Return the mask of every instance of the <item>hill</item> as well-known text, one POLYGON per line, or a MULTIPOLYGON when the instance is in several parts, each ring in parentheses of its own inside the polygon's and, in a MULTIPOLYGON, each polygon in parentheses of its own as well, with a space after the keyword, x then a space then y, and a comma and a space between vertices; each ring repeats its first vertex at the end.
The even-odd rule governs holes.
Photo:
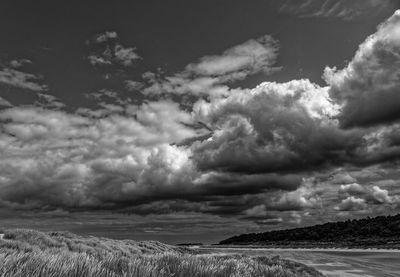
POLYGON ((67 232, 50 232, 46 233, 30 230, 17 229, 0 231, 0 276, 7 277, 52 277, 57 276, 80 277, 163 277, 172 276, 209 277, 213 276, 226 277, 238 277, 285 276, 290 277, 301 276, 306 277, 323 276, 314 269, 299 263, 277 257, 253 257, 242 255, 230 255, 212 254, 202 255, 187 248, 167 245, 162 243, 153 241, 139 242, 131 240, 115 240, 90 236, 80 236, 67 232))
POLYGON ((368 247, 387 248, 400 248, 400 214, 393 216, 381 216, 373 218, 367 218, 356 220, 349 220, 341 222, 333 222, 307 227, 281 230, 258 233, 243 234, 229 238, 220 242, 219 245, 267 245, 273 247, 343 247, 364 248, 368 247))

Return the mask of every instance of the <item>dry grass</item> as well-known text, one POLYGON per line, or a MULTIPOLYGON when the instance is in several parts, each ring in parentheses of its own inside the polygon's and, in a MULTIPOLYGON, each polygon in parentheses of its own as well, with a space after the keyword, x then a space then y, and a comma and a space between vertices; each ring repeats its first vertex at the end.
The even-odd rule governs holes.
POLYGON ((4 239, 0 241, 0 276, 33 276, 48 277, 52 276, 93 277, 135 276, 140 277, 207 277, 212 276, 221 277, 286 276, 290 277, 301 276, 322 276, 314 270, 296 263, 276 258, 261 257, 256 258, 240 255, 197 255, 184 248, 170 246, 157 242, 137 242, 129 240, 120 241, 102 238, 88 237, 82 237, 66 232, 59 232, 45 233, 29 230, 7 230, 4 239))

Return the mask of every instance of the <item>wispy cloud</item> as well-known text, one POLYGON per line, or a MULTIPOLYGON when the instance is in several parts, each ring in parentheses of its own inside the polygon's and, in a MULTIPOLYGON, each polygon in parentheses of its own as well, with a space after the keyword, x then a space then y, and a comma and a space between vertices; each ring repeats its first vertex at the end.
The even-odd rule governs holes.
POLYGON ((15 68, 19 68, 27 64, 32 64, 32 61, 28 59, 15 59, 11 61, 9 62, 11 63, 9 63, 11 67, 17 69, 15 68))
POLYGON ((242 80, 251 75, 262 72, 267 75, 272 73, 280 69, 279 67, 274 67, 278 54, 279 47, 277 41, 270 36, 266 35, 257 39, 252 39, 228 49, 219 55, 211 55, 200 58, 198 62, 187 65, 184 70, 172 76, 163 77, 158 74, 154 74, 146 80, 152 85, 144 89, 144 94, 161 94, 165 93, 176 94, 211 95, 215 95, 227 93, 227 88, 222 85, 235 81, 242 80))
POLYGON ((136 48, 130 47, 125 47, 119 42, 119 38, 117 32, 107 32, 109 31, 96 35, 92 40, 88 40, 87 43, 91 49, 91 53, 88 57, 89 62, 94 66, 103 65, 119 65, 125 67, 130 67, 135 65, 137 61, 142 58, 136 53, 136 48))
POLYGON ((23 89, 39 92, 47 90, 47 86, 39 83, 39 82, 41 78, 33 74, 25 72, 10 68, 6 68, 1 69, 0 72, 0 83, 4 83, 5 84, 23 89))
POLYGON ((264 36, 257 39, 250 40, 226 50, 222 54, 218 55, 205 56, 200 58, 198 62, 187 65, 185 69, 186 74, 191 74, 207 76, 224 76, 224 79, 240 79, 245 77, 248 75, 257 73, 261 71, 268 73, 276 69, 272 67, 276 61, 278 50, 278 42, 270 36, 264 36))
POLYGON ((44 107, 52 109, 60 109, 66 106, 61 100, 54 96, 49 94, 43 93, 38 93, 39 101, 38 100, 35 104, 38 106, 44 107))
POLYGON ((94 41, 98 43, 101 43, 106 42, 110 40, 117 39, 118 37, 117 33, 114 31, 106 31, 103 33, 101 33, 95 36, 94 41))
POLYGON ((344 20, 350 20, 358 18, 362 16, 371 16, 394 7, 396 0, 307 0, 303 1, 293 0, 286 0, 280 7, 280 12, 294 14, 301 17, 315 17, 336 18, 340 18, 344 20))

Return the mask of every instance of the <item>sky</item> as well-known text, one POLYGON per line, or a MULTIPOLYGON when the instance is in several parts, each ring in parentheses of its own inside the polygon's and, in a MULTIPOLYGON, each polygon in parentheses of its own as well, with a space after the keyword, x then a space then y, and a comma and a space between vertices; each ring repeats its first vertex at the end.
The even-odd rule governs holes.
POLYGON ((215 243, 232 235, 306 226, 332 221, 400 213, 400 111, 400 11, 399 0, 260 0, 244 1, 240 0, 54 1, 7 1, 2 2, 0 12, 0 212, 0 226, 8 228, 30 228, 42 230, 68 230, 73 232, 121 239, 158 240, 169 243, 199 242, 215 243))

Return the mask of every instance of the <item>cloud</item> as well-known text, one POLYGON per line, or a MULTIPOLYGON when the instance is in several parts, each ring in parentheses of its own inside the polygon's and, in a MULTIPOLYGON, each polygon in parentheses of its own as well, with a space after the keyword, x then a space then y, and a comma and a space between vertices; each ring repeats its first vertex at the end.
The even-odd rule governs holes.
POLYGON ((350 183, 352 184, 341 185, 339 191, 344 193, 355 194, 362 194, 367 190, 364 187, 357 183, 350 183))
MULTIPOLYGON (((30 106, 14 107, 0 111, 0 121, 2 125, 0 132, 0 151, 2 155, 2 162, 0 166, 0 206, 16 209, 35 209, 50 210, 59 208, 70 210, 94 208, 99 209, 126 209, 130 207, 136 212, 150 212, 143 208, 134 208, 146 204, 179 199, 185 200, 184 204, 174 206, 179 210, 190 210, 219 215, 227 215, 222 201, 224 197, 236 197, 240 200, 244 194, 254 195, 268 191, 286 191, 295 190, 301 181, 300 176, 288 174, 282 175, 273 173, 248 175, 199 170, 192 160, 193 153, 190 146, 178 146, 179 141, 198 136, 204 132, 203 128, 192 128, 194 122, 193 115, 179 108, 179 104, 165 100, 159 100, 138 105, 127 104, 114 111, 107 107, 107 114, 100 110, 79 109, 79 112, 73 113, 46 107, 30 106), (94 116, 97 112, 100 116, 94 116)), ((235 200, 236 214, 242 214, 251 205, 250 198, 247 202, 239 205, 235 200)), ((114 97, 115 93, 107 91, 99 97, 114 97)), ((151 212, 162 212, 162 205, 157 205, 151 212)), ((49 95, 43 95, 51 101, 55 100, 49 95)))
POLYGON ((356 179, 349 174, 350 173, 344 172, 337 172, 331 177, 330 182, 333 184, 350 184, 356 182, 356 179))
MULTIPOLYGON (((255 194, 273 190, 280 190, 284 191, 296 189, 300 181, 299 176, 293 175, 264 174, 260 175, 235 175, 216 172, 200 172, 192 160, 192 150, 186 146, 178 146, 174 143, 196 135, 202 131, 188 127, 193 120, 190 114, 179 109, 178 104, 168 101, 158 101, 137 105, 128 105, 122 114, 112 112, 100 117, 93 117, 89 110, 72 113, 35 106, 14 107, 0 111, 0 120, 2 124, 0 131, 0 151, 2 155, 2 162, 0 166, 0 206, 15 209, 33 209, 50 210, 59 208, 70 210, 94 208, 99 209, 125 209, 131 207, 135 213, 162 212, 163 205, 157 205, 151 210, 145 209, 140 205, 180 199, 185 200, 184 204, 174 206, 179 211, 188 210, 220 215, 226 214, 221 201, 225 196, 241 198, 243 194, 255 194), (215 201, 213 207, 209 202, 215 201)), ((241 205, 237 204, 236 214, 242 214, 244 210, 249 208, 250 202, 241 205)))
POLYGON ((16 87, 23 89, 39 92, 47 90, 47 86, 39 83, 38 82, 41 78, 33 74, 24 72, 10 68, 4 68, 0 70, 0 83, 4 83, 4 84, 16 87))
POLYGON ((293 14, 298 16, 307 18, 310 17, 339 18, 345 20, 353 20, 365 16, 373 16, 382 12, 387 11, 394 7, 397 1, 393 0, 308 0, 304 1, 290 0, 286 0, 280 7, 279 12, 293 14))
POLYGON ((270 218, 258 220, 255 222, 260 225, 277 225, 282 223, 285 221, 280 217, 276 217, 278 218, 270 218))
POLYGON ((163 185, 173 191, 180 182, 180 178, 185 179, 186 166, 191 167, 188 159, 189 153, 182 147, 170 145, 171 143, 196 135, 196 132, 187 127, 183 123, 190 121, 190 115, 178 109, 178 104, 160 101, 155 103, 150 102, 141 106, 131 107, 129 114, 124 116, 111 114, 104 118, 97 119, 89 116, 74 114, 37 107, 17 107, 6 109, 0 112, 0 119, 2 123, 0 150, 2 154, 2 162, 0 166, 1 196, 4 205, 12 205, 16 203, 26 207, 97 207, 106 206, 107 202, 113 203, 129 199, 134 200, 147 195, 157 195, 163 185))
POLYGON ((106 32, 99 34, 94 38, 95 42, 100 43, 102 43, 110 40, 117 39, 118 37, 117 33, 114 31, 106 31, 106 32))
POLYGON ((335 207, 336 210, 341 211, 356 211, 365 210, 367 207, 367 205, 364 199, 356 198, 352 196, 349 196, 349 197, 343 200, 342 201, 339 205, 335 207))
POLYGON ((301 176, 294 174, 278 174, 274 173, 260 174, 246 174, 212 171, 202 174, 202 176, 195 181, 195 184, 201 187, 200 193, 204 195, 221 195, 226 196, 233 195, 259 194, 268 191, 273 191, 277 190, 284 191, 289 191, 297 189, 301 183, 301 176))
POLYGON ((106 56, 106 54, 103 55, 107 57, 105 57, 93 55, 89 55, 88 58, 89 62, 93 65, 110 65, 112 64, 110 58, 106 56))
POLYGON ((389 192, 387 190, 383 189, 382 189, 378 186, 373 186, 372 191, 372 197, 375 202, 380 204, 387 203, 391 203, 393 202, 393 198, 389 196, 389 192))
POLYGON ((278 50, 278 43, 270 36, 264 36, 257 39, 252 39, 226 50, 220 55, 205 56, 199 59, 198 63, 192 63, 186 66, 185 72, 197 75, 214 76, 222 76, 227 75, 225 79, 231 78, 235 79, 239 79, 250 74, 253 74, 262 71, 268 73, 275 69, 271 68, 276 61, 278 50))
POLYGON ((247 217, 254 218, 262 218, 267 216, 267 213, 266 206, 262 204, 263 205, 258 205, 244 211, 244 212, 247 217))
POLYGON ((114 106, 114 110, 117 109, 122 111, 123 109, 133 101, 130 97, 125 97, 116 91, 107 89, 101 89, 96 92, 85 94, 85 97, 89 99, 97 101, 97 105, 101 106, 101 107, 105 108, 105 106, 113 105, 114 106))
POLYGON ((266 74, 270 74, 278 70, 278 67, 273 67, 276 61, 279 47, 278 42, 269 35, 266 35, 257 39, 252 39, 226 50, 221 55, 211 55, 200 58, 198 62, 194 63, 188 64, 183 71, 171 76, 163 77, 153 73, 149 79, 151 85, 142 90, 145 94, 156 95, 165 93, 180 94, 207 95, 217 96, 229 93, 230 89, 223 84, 243 79, 250 75, 262 72, 266 74))
POLYGON ((354 147, 361 138, 357 132, 340 130, 334 118, 339 112, 338 105, 332 102, 328 94, 328 88, 322 88, 306 80, 296 80, 285 83, 264 83, 250 91, 237 91, 224 98, 216 99, 210 102, 199 100, 193 108, 197 121, 203 122, 213 130, 212 136, 207 140, 196 142, 193 148, 195 153, 194 158, 200 168, 209 169, 219 169, 228 171, 253 172, 272 172, 290 170, 300 170, 346 158, 342 150, 354 147))
POLYGON ((132 66, 134 65, 136 61, 140 59, 140 56, 136 53, 135 52, 136 48, 126 48, 119 44, 117 44, 114 49, 114 56, 115 54, 114 60, 118 63, 126 67, 132 66))
POLYGON ((125 86, 128 91, 138 91, 143 88, 144 84, 141 82, 130 80, 126 80, 125 82, 125 86))
POLYGON ((12 68, 17 69, 27 64, 32 64, 32 61, 28 59, 15 59, 11 61, 9 62, 11 63, 9 63, 12 68))
MULTIPOLYGON (((205 139, 195 141, 192 148, 195 154, 193 158, 199 167, 204 170, 215 169, 231 172, 253 173, 307 171, 348 164, 363 166, 396 160, 400 157, 400 136, 398 123, 370 128, 341 128, 339 119, 342 115, 343 109, 330 95, 331 88, 317 85, 312 83, 308 80, 294 80, 286 83, 265 82, 251 90, 240 90, 230 91, 229 95, 223 95, 210 100, 199 99, 193 106, 193 113, 197 121, 205 125, 210 131, 210 135, 205 139)), ((341 176, 342 182, 350 182, 352 176, 341 176)))
MULTIPOLYGON (((218 170, 224 172, 244 174, 259 174, 275 172, 304 172, 352 164, 358 166, 363 166, 396 160, 400 155, 400 136, 397 124, 367 128, 342 128, 344 119, 347 115, 347 105, 353 101, 358 108, 359 95, 355 94, 348 98, 344 104, 338 97, 336 83, 326 76, 330 86, 323 87, 312 83, 308 80, 294 80, 284 83, 264 82, 252 90, 242 89, 226 89, 221 93, 215 93, 208 99, 200 99, 194 103, 192 114, 196 121, 207 127, 208 135, 195 140, 191 140, 192 158, 198 168, 203 171, 218 170)), ((207 85, 203 84, 198 87, 218 88, 213 82, 216 77, 202 77, 194 80, 210 81, 207 85)), ((342 176, 343 181, 350 183, 351 176, 342 176)), ((392 18, 382 26, 391 25, 392 18)), ((168 86, 174 87, 171 78, 168 86)), ((367 41, 375 42, 375 36, 367 41)), ((396 36, 390 36, 389 41, 393 40, 396 36)), ((353 89, 358 87, 352 85, 348 87, 353 89)), ((194 87, 187 90, 194 91, 194 87)))
MULTIPOLYGON (((0 166, 0 205, 9 209, 56 210, 69 211, 93 209, 113 210, 144 216, 151 214, 173 217, 197 215, 222 218, 235 217, 256 227, 272 225, 276 227, 295 226, 341 215, 396 207, 400 201, 393 189, 381 185, 377 180, 393 178, 377 171, 400 158, 400 125, 394 120, 376 120, 379 109, 374 113, 360 109, 376 121, 367 124, 349 111, 349 104, 359 108, 361 93, 382 92, 383 76, 388 72, 376 70, 381 75, 370 87, 353 85, 356 76, 360 83, 369 83, 366 72, 378 54, 371 50, 367 56, 366 48, 379 44, 386 46, 397 40, 393 18, 379 28, 378 32, 363 44, 353 61, 341 71, 327 69, 325 75, 328 85, 323 87, 308 80, 293 80, 285 83, 265 82, 252 89, 232 88, 232 82, 262 72, 269 74, 274 71, 278 48, 277 42, 269 36, 249 40, 217 55, 206 56, 186 66, 181 72, 165 77, 162 71, 144 73, 141 81, 125 81, 126 90, 141 92, 147 97, 138 105, 115 90, 104 89, 86 95, 90 99, 95 100, 96 108, 81 107, 75 111, 65 109, 61 100, 47 93, 40 93, 34 106, 6 107, 0 111, 0 151, 2 159, 0 166)), ((89 44, 95 64, 102 63, 121 66, 131 66, 136 58, 128 59, 132 48, 119 48, 119 38, 115 32, 106 32, 92 39, 89 44)), ((146 226, 146 232, 158 232, 153 226, 146 226)), ((384 50, 382 57, 395 53, 384 50)), ((385 79, 387 87, 396 86, 385 79)), ((384 105, 385 113, 391 109, 384 105)), ((387 65, 379 61, 379 67, 387 65)))
POLYGON ((388 190, 380 188, 378 185, 371 185, 373 186, 365 185, 361 185, 357 183, 352 183, 354 184, 340 185, 339 193, 348 195, 349 196, 355 196, 359 198, 364 200, 364 202, 374 205, 381 205, 388 204, 399 203, 400 198, 397 196, 390 196, 388 190))
POLYGON ((38 106, 49 108, 58 109, 60 109, 66 106, 61 100, 54 96, 49 94, 42 93, 38 93, 39 101, 35 103, 38 106))
POLYGON ((283 193, 269 204, 269 209, 283 211, 289 211, 302 210, 306 208, 312 208, 316 207, 320 204, 321 200, 315 183, 313 179, 305 179, 299 188, 293 191, 283 193))
POLYGON ((11 107, 12 105, 10 102, 5 99, 1 97, 0 98, 0 107, 11 107))
POLYGON ((381 125, 371 128, 366 128, 362 129, 364 133, 361 140, 360 144, 357 149, 353 154, 354 163, 360 166, 364 166, 372 164, 376 164, 395 161, 400 157, 400 137, 399 126, 398 122, 393 124, 381 125))
POLYGON ((360 46, 354 57, 347 67, 341 70, 327 67, 324 74, 324 78, 331 87, 329 92, 332 97, 344 106, 339 118, 343 127, 365 126, 383 123, 393 121, 399 119, 400 101, 400 97, 398 91, 400 84, 399 74, 400 56, 400 13, 398 10, 393 16, 379 26, 377 32, 369 37, 360 46))
POLYGON ((119 38, 116 32, 107 32, 96 35, 91 41, 87 41, 87 45, 91 48, 91 53, 88 57, 89 62, 94 66, 105 65, 117 65, 125 67, 131 67, 135 65, 141 58, 136 52, 136 48, 130 47, 125 47, 119 42, 119 38))

